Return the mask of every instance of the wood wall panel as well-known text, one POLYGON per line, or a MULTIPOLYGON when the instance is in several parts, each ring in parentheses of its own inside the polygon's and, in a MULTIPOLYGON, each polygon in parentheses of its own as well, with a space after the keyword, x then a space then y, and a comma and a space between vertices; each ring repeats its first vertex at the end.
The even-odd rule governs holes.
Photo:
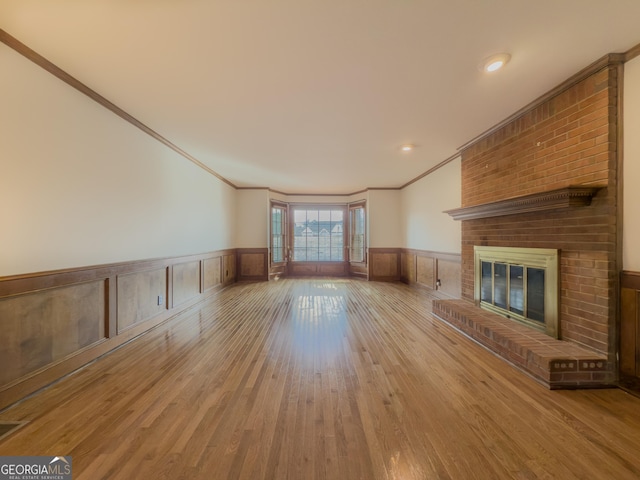
POLYGON ((193 262, 180 263, 173 266, 173 305, 178 306, 196 296, 200 293, 200 261, 191 261, 193 262))
POLYGON ((167 307, 167 267, 148 271, 136 272, 117 276, 117 332, 121 332, 130 327, 161 314, 167 307), (162 303, 158 305, 158 296, 162 296, 162 303))
POLYGON ((396 281, 400 280, 400 257, 401 253, 400 249, 382 248, 369 248, 369 259, 370 279, 376 281, 396 281))
POLYGON ((347 276, 349 273, 349 268, 348 263, 344 262, 327 263, 311 262, 290 262, 288 265, 288 274, 292 276, 334 276, 338 277, 347 276))
POLYGON ((377 278, 380 277, 393 277, 398 275, 398 253, 378 253, 373 256, 375 261, 372 261, 372 275, 377 278))
POLYGON ((289 273, 292 275, 298 275, 302 276, 311 275, 317 275, 317 266, 312 264, 291 263, 289 266, 289 273))
POLYGON ((416 283, 416 263, 417 257, 415 253, 401 252, 401 279, 406 283, 416 283))
POLYGON ((226 284, 235 281, 235 250, 225 250, 189 256, 127 262, 6 277, 0 277, 0 409, 43 387, 178 314, 217 291, 213 286, 219 277, 222 257, 227 258, 226 284), (165 292, 165 306, 157 306, 157 296, 165 292))
POLYGON ((240 271, 239 273, 240 277, 248 277, 263 276, 264 274, 265 255, 260 253, 251 253, 240 256, 241 261, 240 265, 241 265, 240 271))
POLYGON ((238 279, 243 280, 266 281, 269 275, 268 250, 267 248, 262 248, 258 249, 237 249, 238 267, 238 279))
POLYGON ((322 275, 331 276, 343 276, 347 273, 345 271, 346 265, 344 264, 322 264, 318 266, 318 273, 322 275))
POLYGON ((442 259, 437 259, 436 262, 436 280, 440 280, 440 283, 437 288, 444 293, 455 298, 460 298, 461 294, 461 268, 460 261, 454 261, 442 259))
POLYGON ((61 287, 0 299, 0 327, 2 331, 2 344, 0 348, 0 386, 8 384, 22 377, 30 374, 73 353, 105 338, 106 312, 106 289, 104 280, 61 287))
POLYGON ((236 254, 227 254, 223 256, 223 273, 222 271, 223 284, 227 285, 229 283, 235 281, 236 277, 236 254))
POLYGON ((204 283, 203 287, 205 291, 218 286, 222 283, 221 270, 221 257, 214 257, 203 260, 203 271, 204 283))
POLYGON ((640 292, 638 290, 630 288, 621 288, 621 318, 620 341, 620 372, 623 374, 636 377, 640 376, 640 369, 638 364, 640 360, 639 349, 640 325, 638 308, 640 292))
POLYGON ((435 258, 430 256, 418 255, 416 261, 416 282, 421 285, 428 287, 428 288, 435 289, 436 285, 435 258))
POLYGON ((402 249, 402 281, 411 285, 417 286, 432 291, 437 291, 450 298, 460 298, 461 294, 461 256, 457 254, 410 249, 402 249), (440 285, 436 284, 438 279, 440 280, 440 285))
POLYGON ((620 337, 619 353, 620 359, 619 366, 620 374, 640 379, 640 272, 623 271, 621 277, 621 300, 620 304, 621 312, 620 337))

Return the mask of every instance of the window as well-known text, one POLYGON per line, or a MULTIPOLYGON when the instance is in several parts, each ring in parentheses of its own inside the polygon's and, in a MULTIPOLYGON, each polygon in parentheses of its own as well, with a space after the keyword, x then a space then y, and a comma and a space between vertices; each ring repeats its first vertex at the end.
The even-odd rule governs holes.
POLYGON ((363 263, 366 261, 365 256, 365 209, 363 204, 350 206, 349 211, 350 237, 349 235, 349 258, 351 262, 363 263))
POLYGON ((271 259, 272 263, 281 263, 285 261, 286 257, 286 207, 282 205, 272 204, 271 213, 271 259))
POLYGON ((332 206, 297 207, 293 207, 293 250, 292 261, 344 261, 344 226, 345 208, 332 206))

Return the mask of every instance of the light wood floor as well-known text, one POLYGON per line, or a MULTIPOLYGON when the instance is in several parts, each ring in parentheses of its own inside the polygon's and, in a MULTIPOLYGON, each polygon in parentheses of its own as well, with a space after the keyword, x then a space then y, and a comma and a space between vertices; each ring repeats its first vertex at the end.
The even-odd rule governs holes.
POLYGON ((620 390, 549 391, 430 315, 430 297, 400 284, 321 279, 235 285, 221 292, 216 298, 159 327, 62 381, 0 414, 0 420, 29 420, 28 424, 0 443, 0 455, 72 455, 74 479, 405 479, 640 479, 640 400, 620 390))

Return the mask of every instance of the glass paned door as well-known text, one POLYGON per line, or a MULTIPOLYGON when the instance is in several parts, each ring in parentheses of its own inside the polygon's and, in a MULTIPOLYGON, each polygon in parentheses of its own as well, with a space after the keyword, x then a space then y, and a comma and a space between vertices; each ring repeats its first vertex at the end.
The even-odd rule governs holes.
POLYGON ((283 263, 287 260, 286 243, 286 208, 283 206, 273 204, 271 211, 271 263, 283 263))
POLYGON ((365 251, 365 209, 363 205, 359 205, 350 207, 349 212, 350 235, 349 242, 349 261, 354 262, 362 263, 366 262, 365 251))

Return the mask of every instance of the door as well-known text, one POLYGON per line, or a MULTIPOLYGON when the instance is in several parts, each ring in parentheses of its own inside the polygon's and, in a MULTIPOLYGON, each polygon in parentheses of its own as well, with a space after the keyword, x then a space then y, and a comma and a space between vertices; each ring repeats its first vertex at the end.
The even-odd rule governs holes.
POLYGON ((287 206, 283 204, 274 203, 271 204, 270 245, 270 261, 269 278, 277 278, 286 275, 289 252, 287 240, 287 206))

